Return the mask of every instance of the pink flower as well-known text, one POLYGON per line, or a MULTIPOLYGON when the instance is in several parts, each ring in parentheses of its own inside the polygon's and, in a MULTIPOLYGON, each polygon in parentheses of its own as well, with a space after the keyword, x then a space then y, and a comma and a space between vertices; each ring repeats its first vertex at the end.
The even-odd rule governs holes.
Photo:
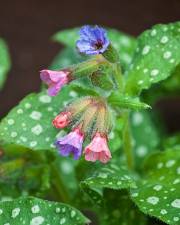
POLYGON ((77 160, 81 156, 82 150, 82 144, 84 139, 84 135, 78 127, 71 132, 65 136, 56 140, 55 144, 59 151, 62 156, 68 156, 71 152, 74 156, 74 159, 77 160))
POLYGON ((47 70, 44 70, 40 71, 40 76, 42 81, 43 81, 47 84, 49 88, 48 89, 48 93, 50 96, 54 96, 58 94, 58 93, 65 84, 69 83, 69 77, 70 71, 66 70, 58 71, 47 70))
POLYGON ((93 139, 91 143, 85 148, 84 153, 85 154, 85 158, 87 161, 91 161, 93 162, 97 160, 101 161, 102 163, 106 163, 110 160, 111 156, 110 150, 109 149, 107 145, 107 138, 103 135, 99 134, 101 133, 96 133, 96 134, 93 139))
POLYGON ((60 114, 56 116, 54 120, 52 122, 54 126, 54 127, 59 128, 63 128, 67 126, 69 124, 70 120, 71 113, 69 112, 61 112, 60 114))

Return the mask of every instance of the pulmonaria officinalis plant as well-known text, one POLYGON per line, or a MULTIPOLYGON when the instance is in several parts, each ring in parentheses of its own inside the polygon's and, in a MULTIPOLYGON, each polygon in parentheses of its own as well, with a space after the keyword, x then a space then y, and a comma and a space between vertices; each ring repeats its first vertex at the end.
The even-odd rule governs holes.
MULTIPOLYGON (((180 199, 179 187, 180 183, 180 137, 179 133, 169 137, 165 130, 166 125, 154 106, 156 102, 165 97, 180 96, 180 22, 166 24, 159 24, 144 32, 136 39, 114 29, 106 29, 99 26, 86 26, 58 32, 52 39, 65 45, 65 49, 57 55, 50 67, 46 69, 42 68, 39 76, 44 84, 40 93, 27 95, 0 123, 0 144, 1 148, 0 181, 0 199, 6 202, 0 202, 0 224, 29 225, 51 224, 78 225, 89 223, 107 225, 116 225, 120 224, 129 225, 137 223, 141 225, 158 224, 178 225, 180 221, 179 215, 180 199), (13 200, 8 203, 7 198, 13 200)), ((7 49, 0 43, 0 48, 4 49, 4 58, 8 63, 8 56, 7 49)), ((6 74, 0 72, 0 85, 6 74)), ((7 64, 0 62, 0 67, 7 69, 7 64)))

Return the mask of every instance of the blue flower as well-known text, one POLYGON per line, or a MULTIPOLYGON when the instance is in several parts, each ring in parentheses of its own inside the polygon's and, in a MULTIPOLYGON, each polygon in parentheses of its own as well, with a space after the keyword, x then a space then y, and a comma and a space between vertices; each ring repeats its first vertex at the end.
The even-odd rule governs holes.
POLYGON ((110 43, 109 39, 108 41, 106 30, 102 28, 97 26, 93 27, 88 25, 84 26, 80 29, 80 38, 76 43, 76 45, 80 53, 84 53, 88 55, 92 55, 101 54, 106 51, 106 50, 110 43))

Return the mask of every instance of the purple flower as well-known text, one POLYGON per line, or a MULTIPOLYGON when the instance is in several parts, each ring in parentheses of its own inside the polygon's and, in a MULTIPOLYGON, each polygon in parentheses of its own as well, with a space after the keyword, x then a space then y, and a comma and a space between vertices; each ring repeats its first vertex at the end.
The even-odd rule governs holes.
POLYGON ((40 70, 40 76, 42 81, 43 81, 47 84, 49 88, 48 89, 48 93, 50 96, 54 96, 58 94, 62 87, 69 82, 69 78, 70 71, 65 70, 59 71, 46 70, 42 70, 41 72, 40 70))
POLYGON ((93 27, 88 25, 84 26, 80 29, 80 38, 76 43, 77 49, 78 47, 79 52, 84 53, 88 55, 92 55, 101 54, 106 50, 110 43, 107 37, 107 35, 106 30, 105 30, 102 28, 97 26, 93 27))
POLYGON ((84 137, 84 136, 80 130, 81 129, 77 128, 75 129, 67 135, 63 137, 56 140, 55 144, 59 151, 62 156, 68 156, 71 152, 74 156, 74 159, 77 160, 81 156, 82 150, 82 145, 84 137))

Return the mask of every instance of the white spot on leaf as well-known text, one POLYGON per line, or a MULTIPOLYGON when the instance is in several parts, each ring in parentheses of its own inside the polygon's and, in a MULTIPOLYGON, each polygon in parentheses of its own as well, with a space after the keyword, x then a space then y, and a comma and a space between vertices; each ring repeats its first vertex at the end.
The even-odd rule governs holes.
POLYGON ((143 49, 142 51, 142 55, 144 55, 148 54, 148 53, 150 50, 150 46, 146 45, 143 49))
POLYGON ((171 204, 172 207, 176 208, 180 208, 180 199, 175 199, 171 204))
POLYGON ((42 133, 43 129, 41 125, 39 124, 35 126, 31 129, 32 133, 34 133, 36 135, 40 135, 42 133))
POLYGON ((30 115, 31 118, 35 120, 40 120, 42 116, 42 114, 41 113, 37 111, 33 111, 30 115))
POLYGON ((162 189, 162 185, 155 185, 153 188, 154 190, 159 191, 162 189))
POLYGON ((153 205, 155 205, 159 202, 159 198, 154 196, 149 197, 147 198, 147 202, 153 205))
POLYGON ((8 119, 8 121, 7 121, 9 125, 13 125, 14 123, 14 119, 8 119))
POLYGON ((43 95, 39 97, 39 101, 43 103, 50 103, 51 101, 51 97, 47 95, 43 95))
POLYGON ((39 216, 35 217, 31 220, 30 225, 40 225, 44 222, 44 218, 42 216, 39 216))
POLYGON ((168 168, 171 167, 175 164, 175 160, 169 160, 166 164, 167 169, 168 168))
POLYGON ((154 76, 158 75, 159 71, 160 70, 154 69, 153 69, 150 74, 152 75, 150 76, 154 76))
POLYGON ((63 217, 60 221, 60 224, 64 224, 66 221, 65 217, 64 219, 63 217))
POLYGON ((20 208, 16 208, 12 210, 12 213, 11 217, 14 218, 18 216, 20 212, 20 208))
POLYGON ((37 205, 33 206, 31 209, 32 213, 38 213, 40 210, 39 206, 37 205))

